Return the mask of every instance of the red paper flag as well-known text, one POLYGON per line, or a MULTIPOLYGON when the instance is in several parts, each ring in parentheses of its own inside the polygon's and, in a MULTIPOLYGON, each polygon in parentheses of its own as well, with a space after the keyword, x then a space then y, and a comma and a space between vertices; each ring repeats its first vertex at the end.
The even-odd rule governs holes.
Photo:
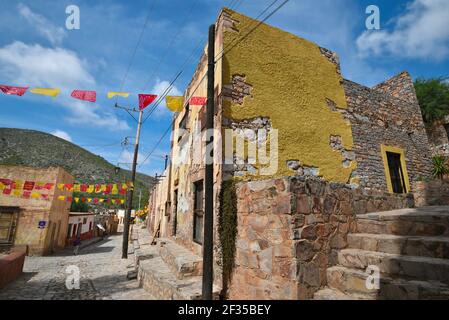
POLYGON ((24 185, 23 186, 23 190, 25 190, 29 191, 33 190, 34 186, 35 186, 35 182, 31 181, 25 181, 24 185))
POLYGON ((93 201, 94 204, 96 204, 100 201, 99 200, 98 198, 94 198, 93 201))
POLYGON ((14 95, 23 96, 28 89, 30 87, 16 87, 4 85, 0 85, 0 90, 4 93, 8 95, 14 95))
POLYGON ((207 100, 207 98, 205 97, 191 97, 189 101, 189 105, 197 105, 204 106, 206 104, 207 100))
POLYGON ((96 92, 94 91, 72 90, 74 91, 71 94, 72 97, 81 100, 83 100, 92 102, 96 102, 96 92))
POLYGON ((81 192, 86 192, 88 187, 89 186, 85 184, 81 184, 80 189, 81 192))
POLYGON ((157 95, 147 94, 140 94, 138 95, 139 99, 139 110, 143 110, 157 98, 157 95))

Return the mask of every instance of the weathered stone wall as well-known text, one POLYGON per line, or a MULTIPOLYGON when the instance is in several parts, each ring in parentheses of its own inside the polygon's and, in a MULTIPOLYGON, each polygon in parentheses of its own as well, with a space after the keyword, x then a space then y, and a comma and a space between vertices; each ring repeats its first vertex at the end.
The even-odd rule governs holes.
POLYGON ((418 106, 418 100, 416 96, 416 93, 413 82, 408 72, 403 72, 373 87, 372 90, 379 92, 388 96, 392 96, 396 98, 407 102, 413 105, 413 107, 418 106))
MULTIPOLYGON (((361 187, 387 191, 387 187, 384 166, 381 153, 381 144, 403 149, 405 153, 405 158, 410 184, 421 179, 430 177, 431 164, 429 144, 418 103, 412 103, 414 91, 404 100, 385 93, 379 88, 373 89, 345 80, 344 86, 347 98, 348 110, 341 110, 331 103, 330 107, 342 112, 345 116, 351 122, 354 142, 354 150, 356 155, 357 167, 353 175, 359 177, 361 187)), ((404 86, 400 86, 395 95, 404 94, 404 86)), ((390 92, 393 88, 387 89, 383 88, 385 92, 390 92)), ((412 83, 410 77, 408 83, 412 83)), ((402 75, 401 80, 405 81, 402 75)))
POLYGON ((449 205, 449 179, 443 180, 420 181, 415 183, 415 193, 414 191, 415 205, 418 207, 426 206, 445 205, 449 205))
POLYGON ((307 299, 312 297, 314 292, 326 285, 326 269, 335 264, 338 250, 347 247, 347 234, 352 231, 356 231, 355 215, 365 213, 409 207, 413 205, 413 200, 404 195, 396 195, 358 189, 353 189, 347 185, 327 182, 313 178, 294 177, 288 178, 250 182, 242 182, 237 185, 238 207, 238 233, 236 263, 230 288, 230 299, 307 299))
POLYGON ((449 116, 446 116, 443 120, 435 121, 431 126, 427 126, 426 128, 433 156, 434 155, 440 155, 449 156, 449 140, 448 133, 444 126, 449 124, 449 116))

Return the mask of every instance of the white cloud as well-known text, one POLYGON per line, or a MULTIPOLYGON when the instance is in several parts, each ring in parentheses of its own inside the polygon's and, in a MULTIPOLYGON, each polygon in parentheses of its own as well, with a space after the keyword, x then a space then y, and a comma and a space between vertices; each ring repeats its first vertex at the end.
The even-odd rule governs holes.
POLYGON ((449 1, 445 0, 415 0, 408 5, 405 14, 395 19, 395 25, 393 31, 380 30, 382 31, 366 31, 359 36, 357 40, 357 45, 359 50, 362 55, 367 55, 371 53, 375 55, 380 55, 386 53, 404 57, 413 58, 441 59, 446 58, 449 53, 449 28, 447 23, 449 15, 449 1))
POLYGON ((15 85, 26 86, 52 87, 61 89, 61 94, 51 103, 57 103, 65 107, 70 112, 70 116, 65 119, 70 123, 110 128, 112 130, 125 130, 130 128, 127 123, 119 119, 112 113, 102 109, 96 104, 83 102, 70 97, 71 90, 78 89, 95 88, 96 82, 93 76, 89 73, 87 62, 80 59, 75 52, 61 48, 49 48, 43 47, 37 44, 30 45, 17 41, 0 48, 0 73, 4 79, 15 85))
POLYGON ((45 37, 53 45, 60 45, 64 39, 67 35, 65 31, 62 27, 58 27, 54 25, 42 15, 32 12, 29 7, 19 2, 18 8, 20 15, 25 18, 28 23, 33 26, 33 29, 37 31, 41 35, 45 37))
MULTIPOLYGON (((167 88, 171 85, 169 81, 157 79, 156 84, 150 92, 158 95, 158 98, 162 96, 167 88)), ((169 115, 171 115, 171 111, 168 110, 166 106, 165 99, 164 97, 164 99, 156 108, 153 114, 157 117, 163 117, 169 115)), ((167 95, 174 96, 178 96, 182 95, 181 91, 175 86, 173 86, 167 95)))
POLYGON ((87 70, 87 63, 79 58, 75 52, 61 48, 47 48, 37 44, 31 45, 18 41, 14 42, 1 48, 0 49, 0 70, 3 77, 14 81, 18 84, 24 85, 43 86, 50 86, 68 90, 73 89, 78 86, 90 86, 95 84, 95 80, 87 70))
MULTIPOLYGON (((122 165, 131 169, 134 155, 134 151, 130 151, 126 149, 124 149, 121 153, 118 160, 121 164, 122 165)), ((137 163, 139 164, 144 160, 144 156, 146 156, 141 152, 140 151, 138 155, 138 159, 137 163)))
POLYGON ((66 140, 70 142, 72 142, 72 138, 71 137, 67 132, 60 130, 56 130, 51 133, 51 134, 62 139, 66 140))

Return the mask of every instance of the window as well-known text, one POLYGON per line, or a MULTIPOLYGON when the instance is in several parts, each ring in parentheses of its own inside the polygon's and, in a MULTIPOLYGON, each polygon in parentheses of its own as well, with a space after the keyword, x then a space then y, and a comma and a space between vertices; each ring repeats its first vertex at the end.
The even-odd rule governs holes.
POLYGON ((173 224, 173 236, 176 236, 177 230, 177 213, 178 195, 178 189, 174 190, 173 208, 173 215, 174 219, 173 224))
POLYGON ((67 238, 70 238, 71 234, 72 225, 71 222, 68 226, 67 238))
POLYGON ((92 222, 93 221, 89 222, 89 231, 93 230, 92 229, 92 222))
POLYGON ((382 154, 384 165, 386 181, 388 187, 388 191, 392 193, 402 194, 410 191, 408 176, 406 167, 404 151, 402 149, 394 147, 382 146, 382 154))
POLYGON ((13 244, 14 240, 17 223, 18 215, 18 207, 0 207, 0 244, 13 244))
POLYGON ((201 245, 203 242, 203 228, 204 212, 203 208, 204 201, 203 192, 204 188, 203 184, 203 180, 194 183, 194 211, 193 240, 201 245))
POLYGON ((86 224, 87 222, 87 218, 83 218, 83 224, 86 224))
MULTIPOLYGON (((182 131, 188 130, 187 129, 187 124, 189 116, 189 105, 187 104, 186 106, 184 115, 182 119, 179 124, 179 129, 182 131)), ((184 135, 185 132, 181 132, 180 131, 178 138, 178 142, 181 140, 184 135)))

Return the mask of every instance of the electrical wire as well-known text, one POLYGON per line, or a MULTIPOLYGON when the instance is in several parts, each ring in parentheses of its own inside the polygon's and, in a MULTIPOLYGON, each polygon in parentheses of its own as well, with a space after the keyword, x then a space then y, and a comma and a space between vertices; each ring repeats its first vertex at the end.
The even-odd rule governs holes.
MULTIPOLYGON (((222 59, 225 54, 228 53, 240 43, 244 40, 262 24, 269 18, 282 8, 290 0, 285 0, 262 20, 257 23, 257 25, 242 37, 233 45, 225 51, 224 47, 220 53, 219 52, 220 57, 215 61, 215 63, 222 59)), ((146 157, 139 165, 139 167, 143 165, 156 149, 168 133, 170 129, 173 125, 175 121, 174 118, 170 125, 158 141, 150 153, 146 157)), ((197 90, 202 83, 206 77, 208 73, 206 72, 194 90, 191 94, 187 101, 191 100, 190 99, 197 90)), ((258 17, 259 17, 269 10, 278 0, 276 0, 270 4, 258 17)), ((215 69, 217 66, 215 64, 215 69)))

